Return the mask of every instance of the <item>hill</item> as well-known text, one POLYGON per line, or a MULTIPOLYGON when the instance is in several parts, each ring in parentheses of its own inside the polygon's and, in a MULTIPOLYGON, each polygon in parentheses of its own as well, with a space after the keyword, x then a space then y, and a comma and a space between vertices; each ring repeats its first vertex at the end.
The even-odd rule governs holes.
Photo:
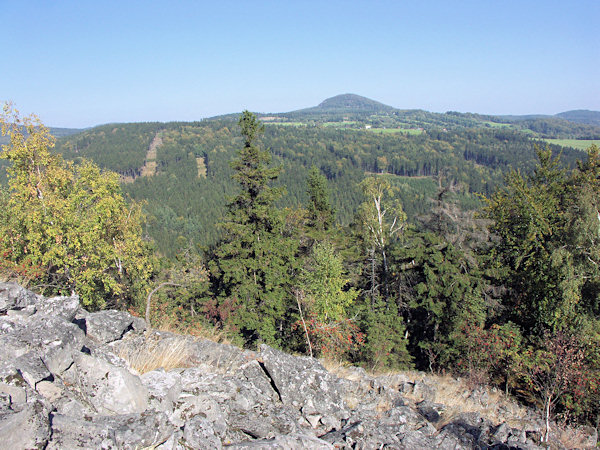
POLYGON ((600 111, 580 110, 573 110, 571 111, 564 112, 556 115, 557 117, 573 122, 591 125, 600 126, 600 111))
POLYGON ((368 98, 354 94, 342 94, 326 99, 318 105, 314 107, 290 112, 285 114, 298 116, 303 115, 310 115, 316 113, 359 113, 363 114, 392 113, 397 110, 392 107, 368 98))

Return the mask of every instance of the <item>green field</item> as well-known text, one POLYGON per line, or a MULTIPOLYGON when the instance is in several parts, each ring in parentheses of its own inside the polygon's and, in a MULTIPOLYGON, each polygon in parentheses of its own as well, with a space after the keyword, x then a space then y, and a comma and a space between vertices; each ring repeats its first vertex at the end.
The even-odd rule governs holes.
POLYGON ((512 127, 511 124, 504 123, 500 123, 489 121, 484 121, 483 124, 493 128, 510 128, 512 127))
POLYGON ((371 131, 385 134, 400 133, 404 133, 413 135, 417 135, 423 133, 423 129, 409 128, 372 128, 368 130, 371 131))
POLYGON ((544 141, 555 145, 559 145, 565 147, 569 147, 581 150, 585 150, 593 144, 600 146, 600 140, 589 140, 567 139, 544 139, 544 141))

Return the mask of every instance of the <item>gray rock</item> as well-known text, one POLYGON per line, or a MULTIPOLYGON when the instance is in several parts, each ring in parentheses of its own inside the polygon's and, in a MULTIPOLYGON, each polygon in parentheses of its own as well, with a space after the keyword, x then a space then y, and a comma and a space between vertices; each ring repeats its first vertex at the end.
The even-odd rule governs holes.
POLYGON ((169 423, 164 413, 150 411, 145 413, 95 417, 87 416, 82 419, 58 414, 52 414, 52 437, 48 445, 47 449, 106 448, 131 449, 150 448, 163 443, 168 440, 175 430, 169 423))
POLYGON ((80 353, 75 356, 76 375, 79 391, 86 393, 89 401, 100 414, 108 415, 115 414, 140 413, 146 410, 148 403, 148 392, 139 378, 121 367, 117 367, 99 359, 80 353))
POLYGON ((435 448, 435 440, 431 437, 424 434, 418 430, 411 430, 404 434, 400 441, 400 444, 398 448, 407 450, 422 449, 435 448))
POLYGON ((506 443, 508 439, 512 432, 511 427, 510 427, 505 423, 501 423, 495 430, 491 436, 493 440, 494 440, 498 443, 506 443))
POLYGON ((212 366, 220 373, 233 372, 248 362, 257 358, 257 354, 251 351, 245 350, 229 345, 216 343, 208 340, 191 340, 189 347, 189 357, 190 365, 195 366, 205 364, 212 366))
POLYGON ((39 296, 15 283, 8 283, 2 282, 0 285, 0 314, 6 314, 7 311, 12 310, 20 310, 25 308, 28 306, 35 306, 39 300, 39 296))
POLYGON ((22 387, 12 385, 5 383, 0 383, 0 393, 8 395, 9 399, 9 405, 16 405, 23 404, 27 402, 27 391, 22 387))
POLYGON ((23 405, 23 408, 19 411, 0 414, 0 440, 2 448, 11 449, 19 449, 44 448, 50 436, 49 412, 43 402, 35 401, 29 404, 23 405))
POLYGON ((33 352, 29 352, 18 357, 14 362, 15 366, 22 377, 34 390, 39 381, 46 380, 52 380, 52 375, 45 365, 41 358, 33 352))
POLYGON ((6 365, 14 365, 14 361, 20 356, 30 352, 37 354, 42 360, 47 368, 52 374, 59 375, 71 365, 73 361, 72 354, 80 351, 83 345, 84 334, 77 326, 59 317, 34 315, 24 323, 13 323, 13 327, 0 337, 0 357, 6 365))
POLYGON ((327 442, 320 439, 314 436, 301 433, 294 433, 287 435, 280 435, 270 439, 266 439, 242 442, 227 446, 228 449, 236 450, 257 449, 280 449, 284 450, 293 449, 334 449, 335 447, 327 442))
POLYGON ((185 425, 182 438, 185 447, 199 450, 204 449, 209 450, 222 448, 221 440, 219 438, 216 434, 211 423, 206 419, 199 417, 195 417, 188 421, 185 425))
POLYGON ((317 413, 322 415, 321 424, 325 425, 325 431, 339 427, 341 420, 347 419, 350 415, 343 398, 344 394, 343 385, 339 380, 328 372, 317 360, 307 357, 295 357, 262 345, 260 354, 265 372, 272 381, 273 388, 278 394, 283 404, 302 411, 303 415, 313 415, 317 413))
POLYGON ((431 402, 426 400, 421 401, 423 402, 418 403, 417 408, 420 414, 421 414, 430 422, 434 423, 440 420, 441 416, 440 413, 444 410, 444 405, 436 403, 431 402))
POLYGON ((36 384, 36 391, 43 397, 49 401, 52 402, 58 401, 64 394, 64 389, 57 384, 49 381, 41 381, 36 384))
POLYGON ((109 343, 121 339, 125 333, 129 330, 134 320, 130 314, 122 311, 107 310, 88 314, 85 318, 85 322, 86 336, 95 342, 100 343, 109 343))
POLYGON ((76 314, 80 307, 79 297, 75 295, 71 296, 58 296, 44 299, 44 300, 37 303, 36 310, 36 315, 45 316, 60 317, 70 323, 75 318, 76 314))
POLYGON ((140 378, 142 383, 148 391, 149 395, 149 405, 157 410, 164 411, 172 411, 174 403, 179 397, 182 390, 181 379, 181 375, 175 371, 165 372, 163 368, 143 374, 140 378))

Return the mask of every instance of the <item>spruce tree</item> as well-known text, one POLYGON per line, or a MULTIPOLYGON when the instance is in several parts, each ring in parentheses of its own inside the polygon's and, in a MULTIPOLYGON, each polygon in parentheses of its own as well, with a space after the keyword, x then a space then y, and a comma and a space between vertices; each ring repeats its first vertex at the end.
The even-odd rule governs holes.
POLYGON ((287 314, 290 309, 290 280, 296 247, 293 241, 284 235, 284 223, 280 211, 275 208, 274 204, 281 194, 281 190, 273 188, 268 184, 277 178, 281 169, 269 167, 271 160, 269 152, 256 146, 255 141, 265 128, 251 112, 244 111, 239 121, 244 145, 231 165, 235 172, 233 178, 241 185, 241 191, 228 203, 228 211, 224 221, 220 226, 224 233, 224 237, 215 250, 214 258, 209 265, 218 294, 217 305, 219 320, 240 332, 246 343, 251 344, 261 341, 281 347, 283 334, 289 329, 287 314))

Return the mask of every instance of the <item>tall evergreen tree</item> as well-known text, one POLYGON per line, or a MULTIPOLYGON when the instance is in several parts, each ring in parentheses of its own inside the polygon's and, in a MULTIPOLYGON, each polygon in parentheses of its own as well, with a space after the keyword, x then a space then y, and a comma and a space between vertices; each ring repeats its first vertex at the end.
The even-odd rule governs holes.
POLYGON ((309 198, 308 210, 309 214, 309 227, 313 228, 318 231, 326 231, 330 229, 335 220, 335 212, 330 202, 326 176, 322 175, 317 166, 312 166, 310 170, 307 182, 308 186, 307 191, 309 198))
POLYGON ((288 316, 291 287, 291 275, 296 247, 293 240, 285 236, 282 215, 273 205, 281 194, 281 190, 273 188, 268 184, 277 178, 281 169, 269 167, 271 160, 269 152, 256 146, 255 141, 265 128, 251 112, 244 111, 239 121, 244 145, 231 165, 235 171, 233 178, 241 185, 241 191, 228 203, 228 212, 221 226, 225 236, 218 246, 209 265, 218 295, 217 302, 219 320, 238 330, 248 345, 261 340, 272 345, 282 345, 282 335, 289 329, 288 316))

